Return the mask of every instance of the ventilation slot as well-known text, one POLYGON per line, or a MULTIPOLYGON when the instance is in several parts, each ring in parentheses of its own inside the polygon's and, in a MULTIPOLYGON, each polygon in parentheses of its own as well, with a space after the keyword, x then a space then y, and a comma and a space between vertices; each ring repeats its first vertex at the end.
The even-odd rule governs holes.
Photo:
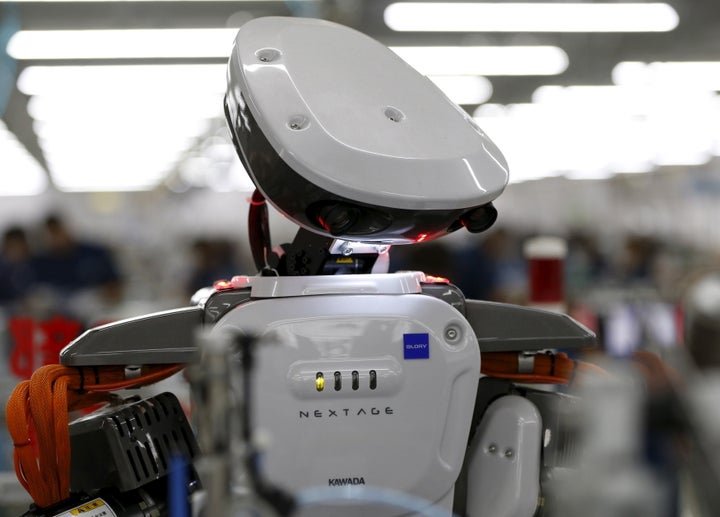
POLYGON ((170 459, 174 454, 180 454, 191 460, 197 456, 199 450, 192 431, 177 399, 173 394, 165 393, 144 401, 136 402, 114 410, 110 410, 73 422, 70 426, 72 461, 71 488, 72 492, 85 492, 113 486, 122 492, 138 488, 151 481, 162 478, 169 473, 170 459), (98 455, 108 456, 106 461, 98 461, 98 455), (116 465, 114 469, 107 469, 108 464, 116 465))

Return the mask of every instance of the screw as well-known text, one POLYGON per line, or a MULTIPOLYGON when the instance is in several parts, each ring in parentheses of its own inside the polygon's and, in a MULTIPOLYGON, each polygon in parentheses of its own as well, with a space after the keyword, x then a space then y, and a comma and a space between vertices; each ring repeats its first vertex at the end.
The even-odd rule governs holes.
POLYGON ((447 339, 451 340, 455 340, 457 338, 458 334, 457 330, 454 328, 448 328, 446 331, 446 335, 447 339))
POLYGON ((487 451, 492 454, 494 454, 496 451, 497 453, 497 446, 494 444, 490 444, 488 447, 487 451))
POLYGON ((511 448, 507 448, 504 452, 505 457, 510 459, 514 457, 514 450, 511 448))
POLYGON ((342 251, 343 255, 348 256, 352 255, 353 251, 353 249, 349 247, 345 247, 342 251))
POLYGON ((258 59, 263 62, 267 62, 269 61, 267 57, 263 56, 258 59))
POLYGON ((307 128, 309 124, 309 121, 307 117, 303 115, 297 114, 297 115, 290 117, 287 124, 290 129, 298 131, 307 128))

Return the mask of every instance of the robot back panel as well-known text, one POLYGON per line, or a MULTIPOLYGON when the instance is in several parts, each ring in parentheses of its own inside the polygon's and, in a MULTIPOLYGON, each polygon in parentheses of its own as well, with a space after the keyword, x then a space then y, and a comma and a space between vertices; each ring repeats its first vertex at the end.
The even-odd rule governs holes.
MULTIPOLYGON (((221 318, 212 332, 249 331, 264 336, 265 344, 258 349, 254 379, 256 426, 269 434, 270 445, 262 460, 268 477, 293 493, 314 487, 377 486, 404 492, 451 510, 454 483, 461 469, 469 435, 480 362, 476 338, 469 324, 448 304, 430 296, 414 294, 343 294, 253 300, 234 309, 221 318)), ((368 505, 350 507, 340 504, 312 508, 312 515, 364 515, 391 516, 405 513, 388 507, 368 505)))

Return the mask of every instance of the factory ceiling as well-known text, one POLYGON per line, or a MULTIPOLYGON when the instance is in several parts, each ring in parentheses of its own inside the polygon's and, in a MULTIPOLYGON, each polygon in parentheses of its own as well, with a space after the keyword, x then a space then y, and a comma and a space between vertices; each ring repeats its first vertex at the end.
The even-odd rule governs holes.
MULTIPOLYGON (((720 3, 715 0, 666 0, 677 14, 678 22, 674 29, 654 32, 575 32, 396 30, 390 28, 385 17, 390 0, 244 1, 41 1, 5 2, 0 0, 0 42, 7 41, 9 36, 18 31, 123 29, 235 28, 250 18, 269 15, 321 17, 353 27, 391 47, 422 46, 456 47, 511 46, 545 46, 561 48, 567 56, 567 68, 555 75, 495 75, 489 78, 493 91, 481 104, 504 105, 531 103, 540 86, 613 85, 613 69, 621 62, 639 62, 646 63, 676 61, 720 62, 720 3)), ((41 66, 59 67, 69 65, 201 64, 224 64, 228 57, 218 56, 148 58, 144 57, 96 58, 20 57, 12 60, 13 79, 20 77, 27 68, 41 66)), ((2 118, 5 125, 46 171, 52 171, 44 145, 27 107, 32 96, 24 93, 13 80, 13 84, 2 118)), ((114 122, 102 116, 107 104, 91 107, 98 114, 96 131, 101 132, 114 122)), ((475 113, 480 103, 461 104, 470 114, 475 113)), ((109 105, 115 101, 111 97, 104 100, 109 105)), ((611 1, 606 3, 620 4, 624 2, 611 1)))

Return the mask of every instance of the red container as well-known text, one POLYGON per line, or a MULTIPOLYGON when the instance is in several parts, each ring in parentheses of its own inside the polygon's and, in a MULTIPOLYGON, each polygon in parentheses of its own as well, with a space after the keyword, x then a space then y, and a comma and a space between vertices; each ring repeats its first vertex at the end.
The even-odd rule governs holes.
POLYGON ((563 239, 555 237, 537 237, 526 241, 524 248, 524 253, 528 263, 528 305, 555 306, 559 308, 563 305, 565 300, 564 291, 564 261, 567 254, 567 245, 563 239))
POLYGON ((528 261, 529 290, 528 295, 528 303, 560 303, 564 301, 564 283, 563 278, 564 274, 563 259, 549 258, 533 258, 528 261))

